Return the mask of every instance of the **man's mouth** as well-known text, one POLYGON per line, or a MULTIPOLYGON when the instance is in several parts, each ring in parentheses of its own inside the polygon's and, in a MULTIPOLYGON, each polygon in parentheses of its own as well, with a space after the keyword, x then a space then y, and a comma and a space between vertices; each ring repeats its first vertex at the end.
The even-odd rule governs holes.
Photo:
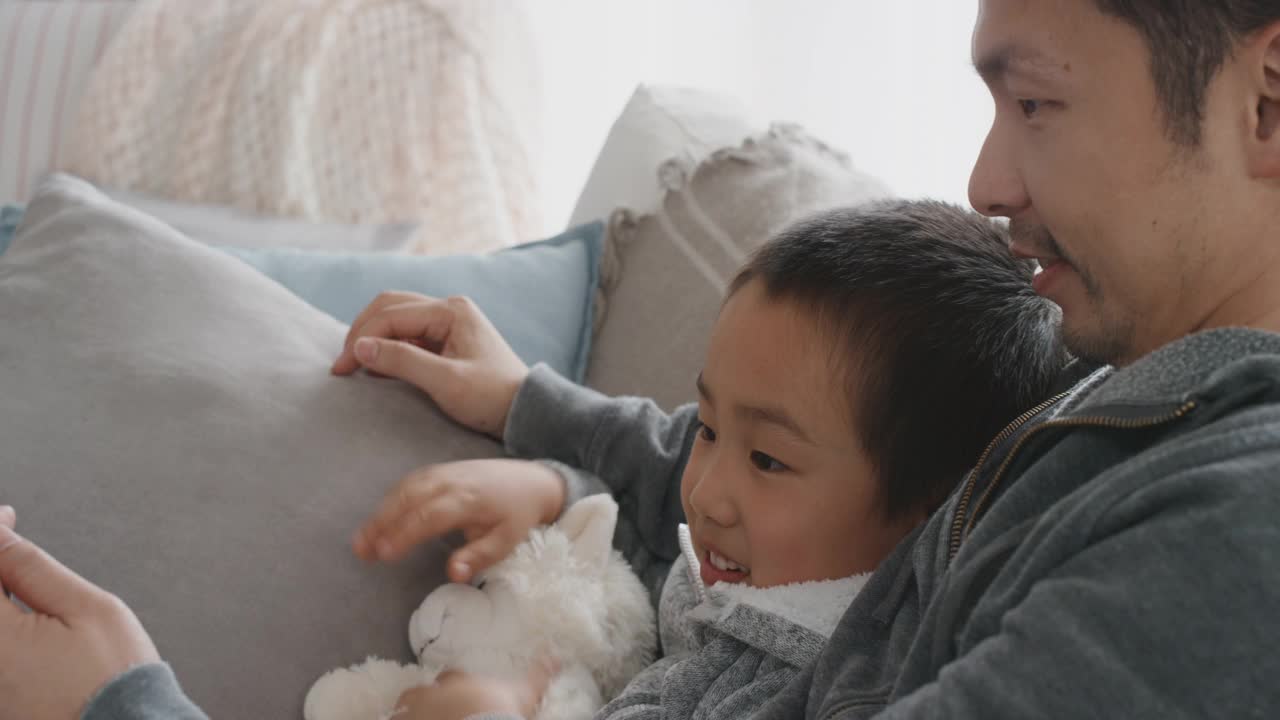
POLYGON ((1055 274, 1049 271, 1071 269, 1071 264, 1059 254, 1042 252, 1038 249, 1023 248, 1015 243, 1009 247, 1011 254, 1020 259, 1027 260, 1033 260, 1037 263, 1038 268, 1033 279, 1033 284, 1039 293, 1041 287, 1047 284, 1050 278, 1055 274))
POLYGON ((1009 251, 1014 257, 1024 260, 1035 260, 1042 270, 1055 263, 1062 261, 1062 257, 1056 253, 1048 252, 1042 252, 1040 248, 1036 248, 1024 247, 1015 242, 1009 246, 1009 251))
POLYGON ((1049 297, 1055 295, 1055 288, 1061 282, 1061 278, 1069 274, 1072 269, 1072 265, 1064 259, 1059 257, 1037 258, 1041 270, 1032 277, 1032 287, 1034 292, 1043 297, 1049 297))

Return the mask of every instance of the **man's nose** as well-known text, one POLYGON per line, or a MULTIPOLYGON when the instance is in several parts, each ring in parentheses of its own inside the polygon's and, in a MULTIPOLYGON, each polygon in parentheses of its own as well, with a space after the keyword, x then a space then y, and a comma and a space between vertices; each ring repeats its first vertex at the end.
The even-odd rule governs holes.
POLYGON ((1002 127, 1001 121, 998 117, 988 134, 972 171, 968 189, 970 202, 975 210, 989 217, 1013 217, 1030 205, 1030 200, 1022 178, 1012 140, 1002 127))

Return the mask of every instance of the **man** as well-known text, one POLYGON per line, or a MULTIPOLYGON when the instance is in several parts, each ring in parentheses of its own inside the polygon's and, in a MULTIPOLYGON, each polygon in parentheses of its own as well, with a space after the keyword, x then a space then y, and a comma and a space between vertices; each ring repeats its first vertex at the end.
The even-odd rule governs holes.
MULTIPOLYGON (((1063 307, 1063 335, 1080 356, 1114 365, 1002 434, 949 502, 896 550, 858 596, 817 665, 791 685, 762 716, 835 718, 1213 715, 1271 717, 1279 713, 1280 628, 1270 614, 1280 596, 1280 357, 1280 185, 1280 3, 1268 0, 983 0, 973 42, 974 62, 991 89, 998 112, 970 182, 971 201, 979 211, 1011 219, 1015 253, 1041 260, 1036 290, 1063 307)), ((0 717, 69 717, 75 710, 43 715, 37 694, 17 695, 10 689, 51 683, 41 668, 93 666, 69 692, 66 708, 79 708, 110 674, 155 656, 136 622, 25 542, 0 549, 0 579, 51 616, 73 621, 44 625, 47 634, 80 639, 47 650, 38 631, 9 643, 15 616, 0 612, 0 717), (109 634, 130 638, 131 656, 112 659, 92 650, 109 634)), ((452 710, 521 711, 529 706, 530 689, 453 684, 415 698, 424 703, 455 701, 452 710)), ((366 368, 411 380, 431 393, 435 381, 410 367, 392 342, 366 368)), ((160 698, 172 690, 162 666, 152 665, 160 698)))

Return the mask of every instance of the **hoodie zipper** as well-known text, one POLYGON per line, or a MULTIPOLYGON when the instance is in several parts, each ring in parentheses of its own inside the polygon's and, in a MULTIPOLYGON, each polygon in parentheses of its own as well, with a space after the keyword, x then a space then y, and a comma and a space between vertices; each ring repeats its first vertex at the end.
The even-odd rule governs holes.
POLYGON ((1137 418, 1122 418, 1103 416, 1076 417, 1048 421, 1032 428, 1018 439, 996 471, 987 487, 979 497, 970 515, 969 504, 976 487, 978 473, 993 450, 1027 422, 1070 393, 1064 393, 1051 399, 1022 415, 1002 431, 983 453, 974 469, 970 471, 965 488, 957 506, 950 533, 947 565, 951 563, 963 542, 972 531, 987 501, 1003 479, 1005 473, 1018 453, 1032 437, 1049 428, 1072 428, 1091 427, 1125 429, 1148 429, 1178 420, 1196 408, 1198 402, 1189 400, 1171 411, 1157 415, 1137 418))
POLYGON ((1068 395, 1070 392, 1064 392, 1045 401, 1017 417, 1008 425, 990 442, 966 477, 964 489, 958 502, 950 533, 948 559, 948 565, 955 554, 961 541, 964 524, 964 517, 976 485, 977 474, 984 466, 991 453, 1010 436, 1030 420, 1068 395))

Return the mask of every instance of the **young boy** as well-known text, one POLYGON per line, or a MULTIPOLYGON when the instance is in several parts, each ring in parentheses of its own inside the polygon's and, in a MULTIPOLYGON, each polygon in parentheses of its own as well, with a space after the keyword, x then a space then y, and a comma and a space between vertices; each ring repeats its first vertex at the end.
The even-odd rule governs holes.
POLYGON ((662 657, 602 711, 601 717, 659 714, 665 717, 740 717, 758 708, 810 663, 875 567, 950 493, 990 439, 1014 417, 1046 397, 1066 358, 1057 338, 1057 308, 1032 293, 1032 266, 1009 255, 1004 227, 941 202, 891 202, 824 213, 785 230, 760 250, 732 283, 710 339, 703 370, 695 382, 699 402, 667 416, 646 400, 609 399, 564 381, 542 366, 529 371, 503 413, 507 448, 515 456, 551 458, 545 462, 487 461, 440 466, 408 479, 354 542, 361 557, 392 559, 420 539, 461 527, 474 542, 456 553, 451 573, 466 580, 519 542, 532 526, 553 520, 568 502, 593 492, 613 492, 622 509, 615 542, 651 588, 658 606, 662 657), (569 403, 585 409, 570 415, 595 419, 587 428, 546 422, 569 403))

